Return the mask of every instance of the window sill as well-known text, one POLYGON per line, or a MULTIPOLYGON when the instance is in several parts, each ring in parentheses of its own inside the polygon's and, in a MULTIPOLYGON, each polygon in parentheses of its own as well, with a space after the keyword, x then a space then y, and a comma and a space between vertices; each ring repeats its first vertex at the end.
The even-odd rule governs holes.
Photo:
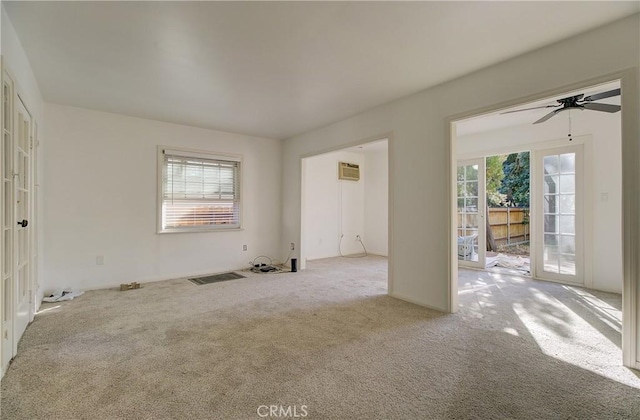
POLYGON ((245 230, 241 227, 232 227, 228 228, 189 228, 157 230, 156 234, 165 234, 186 233, 201 233, 222 232, 226 232, 241 231, 245 230))

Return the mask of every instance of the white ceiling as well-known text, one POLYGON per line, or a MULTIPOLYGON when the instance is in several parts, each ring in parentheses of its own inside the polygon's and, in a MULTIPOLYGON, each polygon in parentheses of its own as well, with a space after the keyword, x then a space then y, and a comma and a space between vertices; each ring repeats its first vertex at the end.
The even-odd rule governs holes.
POLYGON ((375 141, 366 143, 341 150, 341 151, 357 153, 368 153, 373 152, 375 153, 384 151, 388 151, 388 139, 383 139, 375 141))
POLYGON ((487 66, 640 11, 640 2, 215 2, 2 2, 24 47, 46 101, 202 127, 275 138, 286 138, 330 123, 487 66))

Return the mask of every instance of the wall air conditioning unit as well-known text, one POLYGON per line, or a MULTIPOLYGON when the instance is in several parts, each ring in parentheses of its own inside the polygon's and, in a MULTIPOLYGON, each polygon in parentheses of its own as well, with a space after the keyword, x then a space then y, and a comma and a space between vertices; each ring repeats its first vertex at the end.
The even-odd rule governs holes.
POLYGON ((359 164, 356 164, 344 162, 338 162, 338 179, 340 180, 359 181, 360 177, 360 169, 359 164))

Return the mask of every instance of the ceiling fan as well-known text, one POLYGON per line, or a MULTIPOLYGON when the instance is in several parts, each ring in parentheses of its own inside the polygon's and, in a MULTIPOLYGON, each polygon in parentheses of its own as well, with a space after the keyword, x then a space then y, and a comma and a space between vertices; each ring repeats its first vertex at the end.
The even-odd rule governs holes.
POLYGON ((610 113, 614 113, 621 110, 621 106, 594 102, 595 101, 620 95, 621 91, 619 88, 612 90, 598 93, 584 97, 584 94, 581 94, 560 99, 557 100, 558 104, 556 105, 546 105, 504 112, 500 114, 506 114, 530 110, 548 108, 557 108, 552 111, 533 123, 534 124, 543 123, 562 111, 570 109, 578 109, 583 110, 585 109, 610 113))

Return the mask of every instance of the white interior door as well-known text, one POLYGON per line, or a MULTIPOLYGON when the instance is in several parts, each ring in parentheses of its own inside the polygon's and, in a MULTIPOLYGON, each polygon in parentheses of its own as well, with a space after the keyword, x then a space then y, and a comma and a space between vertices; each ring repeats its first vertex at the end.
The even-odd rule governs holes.
POLYGON ((31 266, 31 252, 32 254, 29 220, 31 220, 31 162, 32 128, 31 116, 18 96, 16 103, 16 119, 14 141, 14 200, 15 204, 14 235, 14 250, 15 268, 14 281, 16 286, 14 292, 16 304, 14 338, 14 349, 17 350, 17 342, 25 330, 30 320, 31 282, 30 270, 31 266))
POLYGON ((31 115, 19 96, 15 94, 13 82, 7 73, 3 72, 2 148, 2 229, 2 284, 0 291, 2 305, 1 344, 2 371, 17 353, 18 343, 34 313, 32 277, 31 269, 34 251, 31 246, 32 238, 29 222, 32 216, 33 178, 32 152, 33 144, 33 127, 31 115))
POLYGON ((13 277, 14 271, 13 252, 14 248, 13 241, 14 224, 13 175, 14 158, 13 149, 13 128, 14 124, 12 107, 13 87, 6 75, 3 78, 3 85, 2 148, 2 174, 3 178, 2 199, 2 282, 0 293, 2 297, 1 330, 1 345, 2 367, 3 371, 13 356, 13 325, 14 301, 13 297, 14 281, 13 277))
POLYGON ((485 162, 484 158, 470 160, 458 161, 457 172, 457 249, 459 264, 463 266, 479 268, 485 268, 486 240, 486 225, 485 216, 486 204, 485 181, 485 162))
POLYGON ((536 181, 536 251, 535 274, 537 278, 575 284, 584 284, 584 208, 583 145, 578 144, 565 147, 536 151, 535 165, 536 181))

